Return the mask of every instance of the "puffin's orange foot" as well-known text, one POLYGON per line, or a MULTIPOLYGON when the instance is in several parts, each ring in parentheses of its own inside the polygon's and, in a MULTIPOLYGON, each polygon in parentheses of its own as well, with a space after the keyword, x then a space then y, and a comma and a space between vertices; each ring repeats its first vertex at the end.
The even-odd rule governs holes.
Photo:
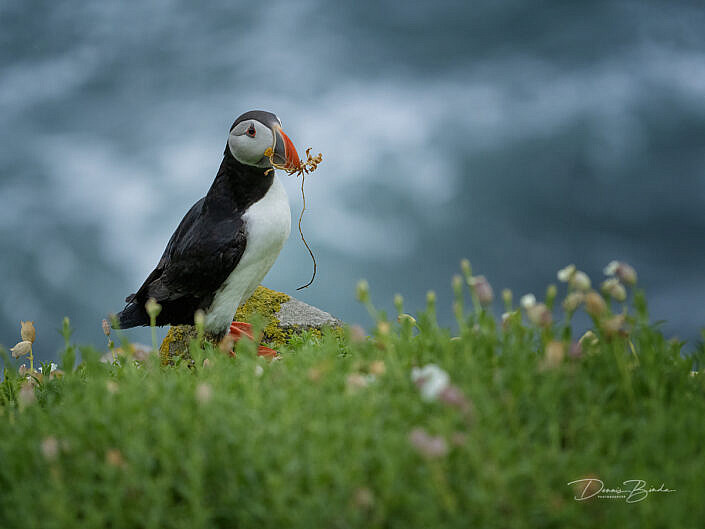
POLYGON ((252 328, 251 324, 244 322, 237 322, 235 321, 231 323, 229 333, 233 338, 235 342, 244 336, 252 340, 253 340, 252 328))
POLYGON ((278 354, 277 351, 272 349, 265 346, 260 345, 259 347, 258 345, 258 356, 266 357, 268 358, 272 358, 276 356, 278 354))
MULTIPOLYGON (((232 338, 232 345, 244 337, 254 341, 251 324, 244 322, 239 322, 235 321, 231 323, 228 337, 232 338)), ((265 346, 260 345, 258 348, 258 356, 261 356, 271 358, 275 357, 278 353, 274 350, 265 346)))

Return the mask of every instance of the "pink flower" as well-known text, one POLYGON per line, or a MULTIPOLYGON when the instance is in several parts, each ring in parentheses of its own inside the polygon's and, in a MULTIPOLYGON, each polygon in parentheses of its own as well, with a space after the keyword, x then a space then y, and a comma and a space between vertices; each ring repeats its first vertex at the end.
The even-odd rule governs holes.
POLYGON ((409 440, 413 447, 424 457, 428 459, 433 459, 445 456, 448 452, 448 446, 444 438, 440 436, 432 436, 424 428, 414 428, 409 435, 409 440))

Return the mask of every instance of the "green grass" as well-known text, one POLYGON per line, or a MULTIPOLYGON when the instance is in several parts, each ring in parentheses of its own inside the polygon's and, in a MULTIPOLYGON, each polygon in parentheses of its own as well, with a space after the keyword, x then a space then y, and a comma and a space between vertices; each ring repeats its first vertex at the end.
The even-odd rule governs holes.
MULTIPOLYGON (((101 351, 82 347, 82 363, 74 368, 75 351, 67 328, 61 376, 19 375, 7 354, 0 392, 0 528, 199 527, 315 528, 380 527, 400 528, 471 527, 700 527, 705 519, 705 460, 702 447, 705 434, 705 375, 691 373, 705 355, 701 345, 692 355, 681 354, 682 343, 667 340, 647 319, 645 301, 637 290, 621 328, 608 325, 612 312, 595 315, 595 340, 586 339, 578 349, 567 319, 533 326, 517 311, 502 324, 472 294, 472 312, 462 305, 464 281, 455 280, 458 332, 439 327, 434 316, 434 295, 423 314, 389 320, 371 306, 364 285, 358 290, 376 322, 372 337, 361 339, 357 334, 296 337, 273 363, 255 356, 253 343, 239 343, 237 358, 230 358, 212 346, 192 347, 193 361, 163 368, 155 354, 140 362, 126 356, 114 363, 100 362, 101 351), (591 476, 613 489, 629 479, 641 479, 656 489, 662 484, 676 492, 654 493, 634 504, 621 499, 575 500, 576 491, 568 482, 591 476), (412 369, 431 363, 448 373, 454 390, 426 400, 411 377, 412 369)), ((554 304, 552 288, 546 302, 554 304)))

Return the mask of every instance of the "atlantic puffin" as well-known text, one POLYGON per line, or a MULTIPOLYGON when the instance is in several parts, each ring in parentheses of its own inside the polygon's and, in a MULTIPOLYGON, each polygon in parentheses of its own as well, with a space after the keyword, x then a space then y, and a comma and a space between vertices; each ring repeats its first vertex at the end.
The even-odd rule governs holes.
POLYGON ((255 109, 239 116, 231 126, 220 168, 207 194, 192 206, 171 237, 159 262, 136 293, 127 296, 125 307, 116 317, 120 329, 151 325, 145 306, 151 297, 162 306, 155 325, 193 324, 195 314, 200 308, 204 313, 205 332, 222 339, 228 330, 237 338, 243 334, 250 336, 248 324, 232 324, 235 312, 251 295, 273 265, 290 233, 291 219, 288 197, 271 163, 286 168, 299 167, 298 154, 291 140, 283 131, 281 121, 274 113, 255 109))

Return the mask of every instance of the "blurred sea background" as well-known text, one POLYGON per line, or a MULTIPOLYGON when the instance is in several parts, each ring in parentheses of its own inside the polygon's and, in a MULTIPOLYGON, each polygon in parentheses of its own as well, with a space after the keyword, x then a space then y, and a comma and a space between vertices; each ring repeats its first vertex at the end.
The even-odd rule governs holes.
MULTIPOLYGON (((173 231, 190 206, 207 191, 219 165, 230 124, 241 112, 258 107, 276 112, 301 154, 308 145, 325 156, 320 168, 308 178, 304 230, 319 259, 319 274, 313 286, 296 294, 295 288, 309 280, 312 265, 295 229, 264 285, 293 294, 354 324, 371 322, 353 296, 357 279, 368 278, 374 301, 391 311, 393 293, 403 293, 409 313, 423 307, 427 289, 437 290, 440 319, 452 325, 450 280, 463 256, 496 288, 541 295, 560 267, 573 262, 599 282, 606 262, 618 258, 634 265, 651 301, 652 318, 665 321, 666 333, 694 342, 705 322, 705 10, 701 2, 653 1, 535 2, 510 0, 407 2, 368 0, 335 4, 321 1, 209 2, 154 0, 140 2, 4 1, 0 6, 0 342, 9 348, 19 339, 19 319, 36 321, 38 356, 52 358, 62 338, 55 331, 69 315, 78 342, 102 345, 101 318, 119 310, 155 265, 173 231)), ((281 175, 290 196, 294 222, 301 207, 300 180, 281 175)), ((130 331, 130 338, 150 343, 144 331, 130 331)))

